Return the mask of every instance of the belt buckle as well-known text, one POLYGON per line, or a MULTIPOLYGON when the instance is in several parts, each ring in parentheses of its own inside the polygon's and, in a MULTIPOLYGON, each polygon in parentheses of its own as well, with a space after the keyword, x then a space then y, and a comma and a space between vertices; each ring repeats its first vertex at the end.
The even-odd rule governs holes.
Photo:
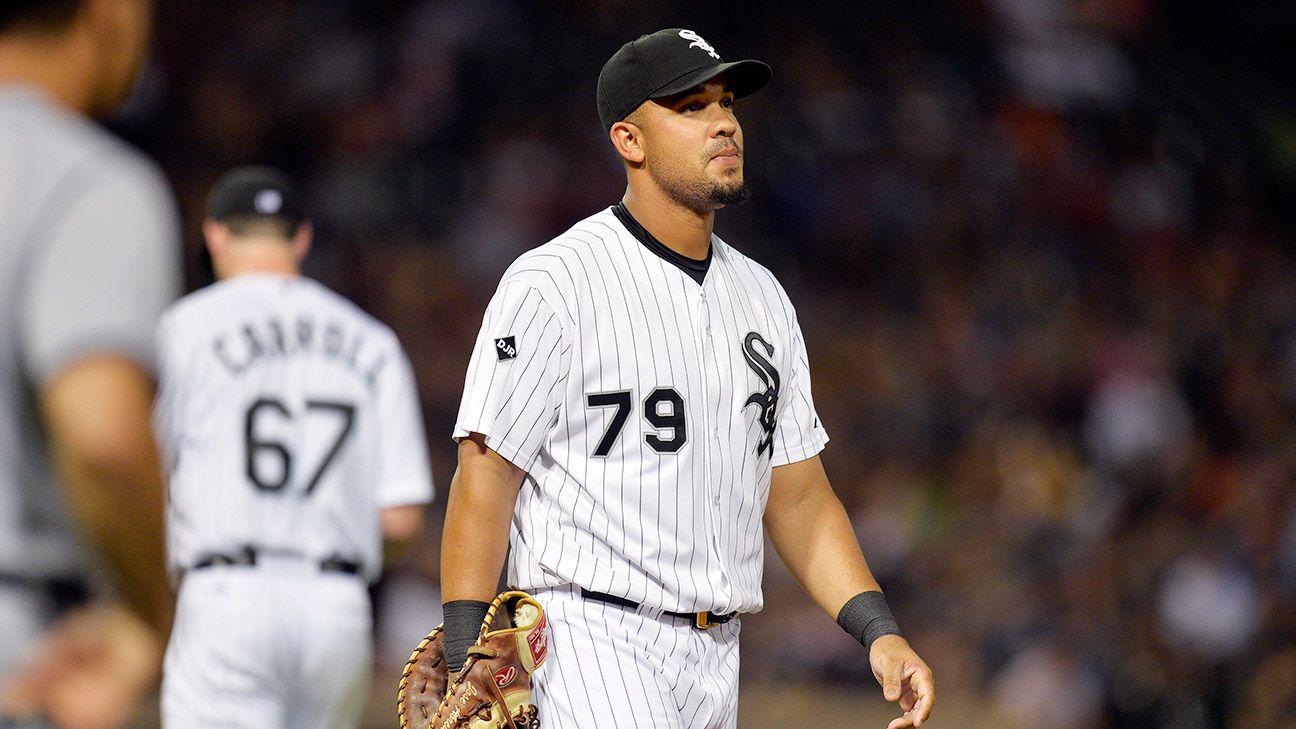
POLYGON ((724 623, 719 622, 714 622, 710 620, 710 615, 709 611, 700 611, 695 614, 695 628, 702 630, 708 630, 724 623))

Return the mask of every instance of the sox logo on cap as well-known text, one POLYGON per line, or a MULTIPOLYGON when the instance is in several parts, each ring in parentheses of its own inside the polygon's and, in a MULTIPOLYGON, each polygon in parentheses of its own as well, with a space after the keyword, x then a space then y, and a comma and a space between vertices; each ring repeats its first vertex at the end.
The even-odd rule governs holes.
POLYGON ((692 41, 689 46, 691 48, 697 47, 703 50, 715 59, 720 61, 720 56, 710 44, 694 31, 685 29, 679 31, 679 36, 684 39, 692 41))

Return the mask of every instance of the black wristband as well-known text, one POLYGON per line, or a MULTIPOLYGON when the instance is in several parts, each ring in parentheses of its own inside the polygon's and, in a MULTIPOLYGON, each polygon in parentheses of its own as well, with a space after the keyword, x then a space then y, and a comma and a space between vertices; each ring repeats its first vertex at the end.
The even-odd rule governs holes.
POLYGON ((857 595, 846 603, 837 616, 837 623, 849 634, 867 648, 871 648, 872 643, 881 636, 891 634, 902 635, 881 591, 866 591, 857 595))
POLYGON ((473 600, 455 600, 443 604, 445 647, 447 666, 451 674, 457 673, 463 666, 467 658, 467 651, 477 640, 480 634, 481 625, 490 607, 490 603, 473 600))

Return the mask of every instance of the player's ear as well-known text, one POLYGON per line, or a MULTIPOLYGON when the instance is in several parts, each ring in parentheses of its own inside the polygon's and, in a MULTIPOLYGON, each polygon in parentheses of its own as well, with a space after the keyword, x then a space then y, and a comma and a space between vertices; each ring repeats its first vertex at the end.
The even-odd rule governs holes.
POLYGON ((225 263, 228 257, 228 250, 231 245, 231 233, 227 225, 207 216, 202 223, 203 236, 209 256, 213 276, 218 280, 225 278, 225 263))
POLYGON ((610 139, 619 156, 628 164, 636 167, 642 164, 645 158, 645 152, 643 148, 643 132, 639 126, 629 121, 619 121, 612 126, 609 132, 610 139))
POLYGON ((299 223, 293 235, 292 242, 292 249, 294 258, 299 265, 309 251, 313 237, 313 227, 309 221, 304 221, 299 223))
POLYGON ((203 235, 208 249, 214 258, 226 249, 229 242, 230 232, 228 226, 212 218, 208 217, 203 219, 202 225, 203 235))

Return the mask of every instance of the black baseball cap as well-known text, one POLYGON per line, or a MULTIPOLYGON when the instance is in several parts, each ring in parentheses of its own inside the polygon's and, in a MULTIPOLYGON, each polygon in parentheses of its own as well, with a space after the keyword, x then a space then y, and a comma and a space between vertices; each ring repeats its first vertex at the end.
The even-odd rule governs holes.
POLYGON ((610 131, 612 125, 626 117, 645 101, 684 92, 722 73, 728 73, 728 85, 736 97, 747 96, 763 88, 771 78, 772 72, 767 64, 752 59, 725 63, 713 47, 695 32, 687 29, 671 28, 644 35, 622 46, 604 65, 598 79, 597 92, 597 108, 605 131, 610 131))
POLYGON ((207 215, 213 219, 222 221, 237 217, 251 216, 277 217, 296 225, 304 219, 299 197, 290 178, 280 170, 265 166, 245 166, 231 170, 220 177, 211 190, 207 204, 207 215))

